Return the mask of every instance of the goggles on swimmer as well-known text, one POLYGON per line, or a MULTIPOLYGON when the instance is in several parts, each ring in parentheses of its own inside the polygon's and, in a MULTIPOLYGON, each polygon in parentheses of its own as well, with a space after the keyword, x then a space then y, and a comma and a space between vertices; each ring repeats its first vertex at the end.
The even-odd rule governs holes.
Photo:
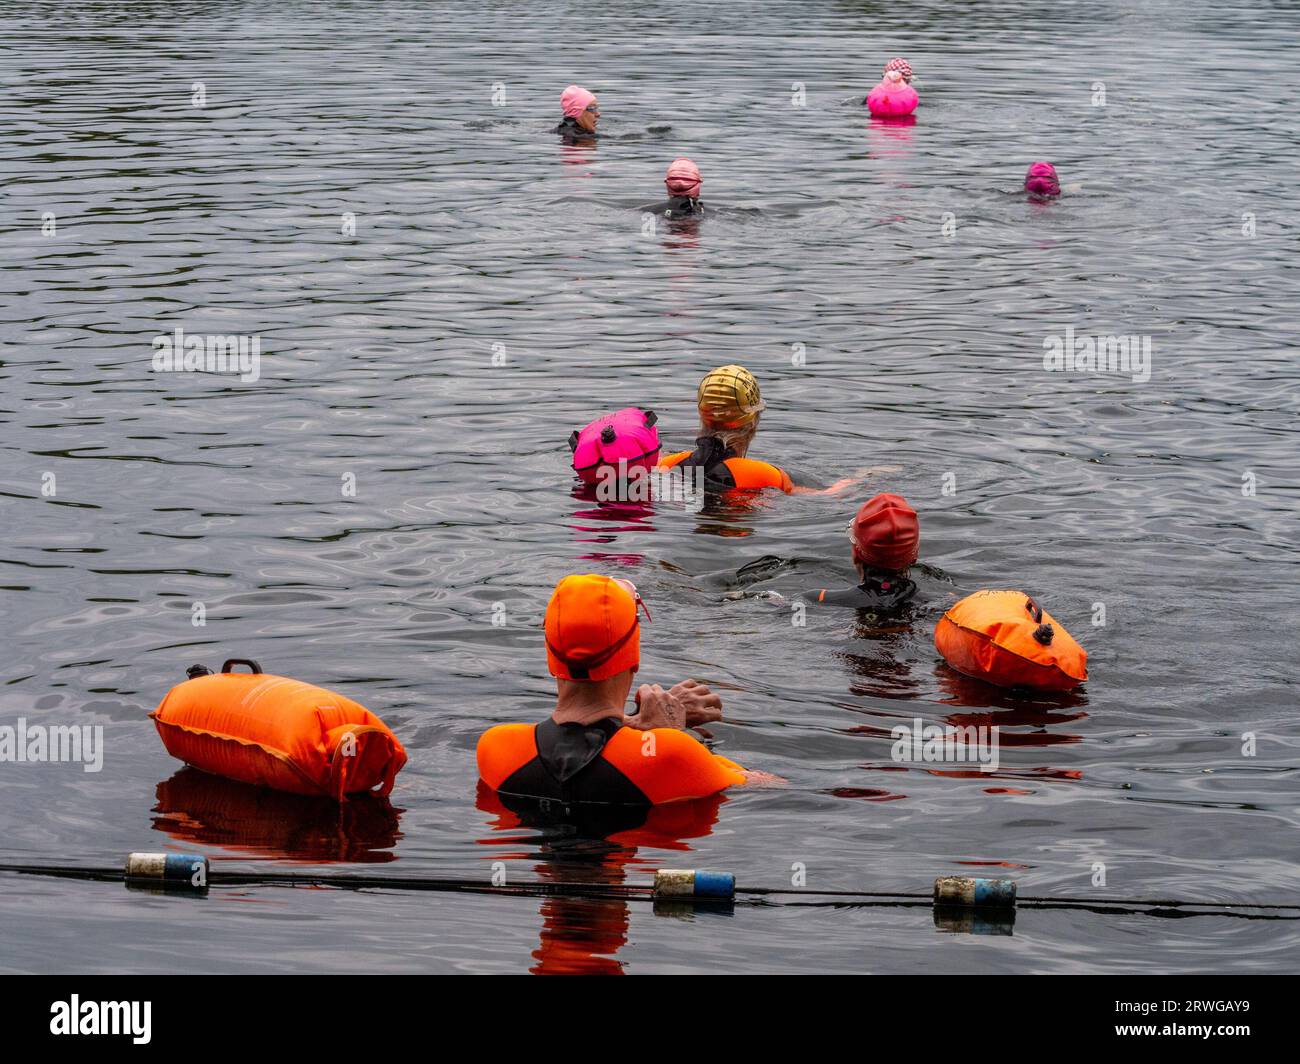
POLYGON ((635 605, 644 611, 648 622, 652 622, 652 617, 647 604, 640 594, 635 585, 632 581, 625 578, 611 578, 613 582, 617 584, 629 593, 634 599, 635 605))

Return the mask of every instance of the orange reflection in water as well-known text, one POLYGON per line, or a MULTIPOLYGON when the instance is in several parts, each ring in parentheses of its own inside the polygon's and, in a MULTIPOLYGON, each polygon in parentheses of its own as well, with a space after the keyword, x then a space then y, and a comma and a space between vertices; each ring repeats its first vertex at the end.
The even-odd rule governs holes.
MULTIPOLYGON (((491 835, 479 840, 480 845, 528 848, 511 856, 536 859, 535 871, 539 881, 607 886, 624 886, 627 866, 637 863, 640 847, 690 851, 689 839, 710 835, 725 799, 723 795, 647 808, 633 807, 561 806, 555 802, 545 811, 536 803, 504 798, 479 782, 476 808, 490 815, 491 835)), ((539 946, 533 953, 532 974, 623 974, 624 968, 617 955, 626 942, 630 918, 628 903, 623 900, 555 895, 544 897, 540 906, 539 946)))
POLYGON ((179 841, 222 848, 249 857, 287 859, 317 863, 347 862, 382 863, 396 859, 392 851, 402 836, 398 821, 403 810, 393 806, 387 797, 360 795, 341 803, 328 799, 291 794, 229 780, 187 767, 157 785, 152 828, 179 841))

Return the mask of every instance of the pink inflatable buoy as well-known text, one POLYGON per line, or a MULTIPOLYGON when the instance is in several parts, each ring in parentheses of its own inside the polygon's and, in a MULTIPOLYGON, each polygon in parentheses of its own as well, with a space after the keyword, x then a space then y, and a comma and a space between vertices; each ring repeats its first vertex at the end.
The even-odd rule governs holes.
POLYGON ((870 91, 865 101, 871 114, 876 117, 902 117, 912 114, 919 102, 918 94, 904 79, 899 69, 887 70, 881 82, 870 91))
POLYGON ((569 440, 574 471, 588 485, 595 485, 605 476, 625 476, 633 469, 651 470, 658 462, 660 447, 654 412, 630 406, 597 419, 583 428, 572 433, 569 440))

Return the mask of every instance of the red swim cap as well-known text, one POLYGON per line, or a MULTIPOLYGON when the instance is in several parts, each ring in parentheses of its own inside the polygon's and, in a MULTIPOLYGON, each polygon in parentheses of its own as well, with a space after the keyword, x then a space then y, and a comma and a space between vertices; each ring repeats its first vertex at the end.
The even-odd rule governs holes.
POLYGON ((916 561, 919 553, 919 524, 917 515, 900 495, 883 493, 877 495, 862 505, 850 526, 849 534, 854 560, 868 566, 892 570, 902 570, 916 561))
POLYGON ((665 184, 670 195, 677 196, 685 196, 694 199, 699 197, 702 181, 700 171, 694 162, 688 158, 682 157, 674 160, 669 166, 665 179, 665 184))

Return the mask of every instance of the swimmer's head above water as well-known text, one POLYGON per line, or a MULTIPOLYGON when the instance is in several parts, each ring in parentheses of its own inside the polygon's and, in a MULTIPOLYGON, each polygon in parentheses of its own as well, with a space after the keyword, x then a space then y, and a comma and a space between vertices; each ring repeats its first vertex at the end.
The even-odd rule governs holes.
POLYGON ((882 73, 882 78, 887 78, 890 72, 894 71, 898 72, 904 82, 910 84, 912 80, 913 74, 910 64, 904 59, 900 57, 896 57, 889 60, 884 67, 882 73))
POLYGON ((699 169, 690 158, 681 157, 674 160, 668 168, 665 178, 665 186, 670 197, 696 200, 700 197, 702 178, 699 169))
POLYGON ((561 104, 563 120, 559 129, 571 129, 577 132, 594 135, 600 114, 598 103, 595 95, 581 86, 569 85, 561 95, 561 104))
POLYGON ((552 719, 561 723, 587 724, 607 718, 638 727, 669 727, 682 729, 722 718, 722 700, 700 681, 685 680, 666 691, 658 685, 643 684, 636 690, 636 722, 624 716, 624 707, 640 664, 640 611, 651 621, 650 611, 631 580, 594 574, 567 575, 557 584, 546 609, 544 625, 548 667, 557 684, 557 707, 552 719))
POLYGON ((882 493, 865 502, 859 510, 848 530, 854 562, 860 576, 864 579, 869 569, 903 572, 916 561, 919 553, 919 521, 916 513, 901 496, 890 493, 882 493))
POLYGON ((567 576, 558 583, 547 606, 544 624, 549 672, 558 680, 591 683, 617 678, 629 685, 640 664, 638 605, 645 606, 634 586, 629 581, 593 574, 567 576))
POLYGON ((1059 179, 1054 167, 1050 162, 1039 161, 1031 164, 1027 172, 1024 185, 1026 191, 1033 195, 1041 197, 1053 197, 1060 194, 1059 179))
POLYGON ((710 371, 701 381, 697 393, 697 403, 700 419, 700 435, 719 438, 738 457, 744 457, 757 431, 760 413, 765 407, 756 378, 746 368, 736 365, 726 365, 710 371))

